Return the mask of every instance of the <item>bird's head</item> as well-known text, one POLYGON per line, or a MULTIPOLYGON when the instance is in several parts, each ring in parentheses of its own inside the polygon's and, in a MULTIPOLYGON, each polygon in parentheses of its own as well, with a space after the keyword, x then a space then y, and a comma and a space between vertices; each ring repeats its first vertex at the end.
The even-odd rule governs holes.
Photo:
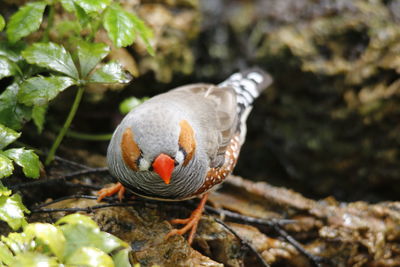
POLYGON ((120 144, 121 148, 122 157, 126 165, 131 169, 138 172, 145 171, 151 171, 157 174, 166 184, 170 183, 172 174, 175 168, 179 166, 186 166, 194 156, 196 145, 195 134, 193 129, 189 122, 185 119, 177 120, 175 124, 170 121, 153 121, 135 120, 132 117, 129 123, 130 126, 120 129, 123 131, 120 144))

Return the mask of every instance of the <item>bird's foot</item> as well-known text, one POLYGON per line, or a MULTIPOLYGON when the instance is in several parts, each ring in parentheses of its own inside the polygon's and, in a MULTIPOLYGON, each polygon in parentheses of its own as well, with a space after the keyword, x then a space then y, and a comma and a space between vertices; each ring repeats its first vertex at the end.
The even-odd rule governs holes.
POLYGON ((117 183, 113 185, 113 186, 105 188, 102 189, 97 192, 98 198, 97 197, 97 202, 100 202, 104 197, 111 196, 117 193, 118 193, 118 198, 120 201, 124 198, 125 188, 121 183, 117 183))
POLYGON ((190 233, 188 239, 188 243, 191 244, 192 242, 197 229, 198 224, 200 219, 206 202, 208 197, 208 193, 207 192, 202 198, 198 206, 192 213, 189 218, 183 219, 175 219, 170 221, 170 223, 175 224, 185 224, 185 226, 179 229, 174 229, 169 232, 166 236, 166 239, 170 238, 169 237, 177 234, 182 235, 184 234, 190 230, 190 233))

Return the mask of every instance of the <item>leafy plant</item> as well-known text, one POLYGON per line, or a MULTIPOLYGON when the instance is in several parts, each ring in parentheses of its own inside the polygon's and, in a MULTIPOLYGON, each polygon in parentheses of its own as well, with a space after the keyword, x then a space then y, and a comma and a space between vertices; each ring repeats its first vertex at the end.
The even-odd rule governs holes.
MULTIPOLYGON (((90 83, 127 83, 131 79, 120 64, 116 62, 100 63, 108 54, 110 49, 107 45, 100 43, 92 43, 96 34, 103 26, 114 46, 121 47, 131 45, 137 36, 141 38, 147 46, 148 52, 154 54, 149 40, 152 36, 152 31, 135 15, 123 9, 120 5, 109 0, 90 1, 84 0, 60 0, 56 1, 41 1, 29 3, 21 7, 9 20, 5 30, 9 41, 0 42, 0 79, 11 75, 15 80, 0 96, 0 103, 5 103, 0 108, 0 123, 14 129, 20 129, 25 122, 32 119, 40 132, 43 128, 48 103, 64 90, 73 87, 77 90, 75 98, 65 122, 48 153, 45 163, 49 164, 52 160, 75 115, 85 89, 90 83), (41 41, 28 46, 21 39, 39 30, 44 18, 44 12, 47 7, 49 10, 45 30, 39 32, 42 36, 41 41), (75 29, 69 33, 69 40, 63 45, 48 41, 52 28, 59 30, 75 29), (67 21, 60 21, 55 24, 54 18, 55 6, 60 4, 68 12, 73 14, 77 20, 67 21)), ((1 16, 0 23, 0 29, 4 28, 5 20, 1 16)))
MULTIPOLYGON (((40 164, 38 156, 31 150, 15 147, 15 140, 21 135, 16 131, 21 131, 25 123, 32 120, 40 133, 43 129, 48 106, 52 100, 65 90, 76 90, 76 95, 65 121, 48 153, 45 163, 50 164, 75 115, 86 88, 91 84, 101 84, 127 83, 132 79, 119 62, 106 62, 105 60, 111 49, 108 45, 94 42, 97 32, 104 30, 115 47, 121 47, 131 45, 137 37, 141 38, 150 54, 155 54, 149 42, 153 32, 134 14, 123 9, 118 1, 108 0, 51 0, 31 2, 24 5, 6 21, 0 14, 0 31, 5 32, 6 39, 0 40, 0 80, 7 77, 7 86, 0 95, 0 178, 10 176, 14 169, 14 163, 22 167, 23 173, 28 177, 39 178, 40 164), (70 15, 65 19, 55 19, 56 8, 70 15), (64 32, 69 38, 64 38, 64 32)), ((0 219, 6 222, 14 231, 24 225, 24 230, 21 234, 13 233, 1 239, 0 246, 0 266, 28 266, 30 262, 38 260, 43 262, 76 265, 86 264, 85 256, 96 255, 105 261, 104 266, 112 266, 108 254, 126 245, 100 231, 94 225, 76 222, 72 219, 66 219, 55 226, 44 224, 27 224, 23 214, 29 212, 23 204, 19 195, 14 194, 0 183, 0 219), (114 244, 111 248, 94 246, 88 241, 84 245, 73 247, 68 243, 78 228, 86 234, 91 233, 93 238, 101 239, 109 245, 114 244)), ((122 249, 113 256, 114 263, 127 257, 127 249, 122 249)), ((123 260, 119 266, 127 266, 123 260)))
POLYGON ((130 245, 118 238, 108 233, 100 231, 99 227, 93 220, 86 216, 79 214, 72 214, 59 219, 55 224, 39 223, 26 224, 21 233, 11 233, 7 236, 1 236, 0 247, 0 266, 38 266, 39 263, 44 266, 77 266, 100 267, 125 267, 130 266, 129 257, 130 245))

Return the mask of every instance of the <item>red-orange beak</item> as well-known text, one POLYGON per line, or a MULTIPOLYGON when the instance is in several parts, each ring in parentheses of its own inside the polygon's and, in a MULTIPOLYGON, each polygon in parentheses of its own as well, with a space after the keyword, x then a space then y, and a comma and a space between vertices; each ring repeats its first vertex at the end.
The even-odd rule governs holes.
POLYGON ((154 161, 152 165, 154 172, 156 172, 166 184, 170 183, 171 176, 175 166, 175 162, 171 157, 167 155, 162 153, 163 154, 158 155, 154 161))

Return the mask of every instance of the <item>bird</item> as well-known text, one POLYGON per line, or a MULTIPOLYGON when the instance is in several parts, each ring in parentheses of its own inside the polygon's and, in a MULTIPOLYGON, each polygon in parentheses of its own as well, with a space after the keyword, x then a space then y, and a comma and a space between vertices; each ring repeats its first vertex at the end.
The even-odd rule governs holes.
POLYGON ((107 150, 107 162, 110 174, 117 179, 118 183, 112 187, 102 189, 98 193, 98 201, 117 192, 121 200, 126 189, 140 197, 164 201, 181 201, 197 197, 201 198, 199 205, 192 213, 189 218, 171 220, 172 224, 184 224, 183 228, 171 230, 165 238, 178 234, 182 235, 190 231, 188 242, 192 243, 201 216, 210 191, 225 180, 235 166, 246 135, 246 120, 253 106, 254 101, 273 81, 271 75, 259 68, 253 68, 235 73, 219 84, 197 83, 182 86, 152 97, 130 111, 122 120, 115 130, 112 137, 107 150))

